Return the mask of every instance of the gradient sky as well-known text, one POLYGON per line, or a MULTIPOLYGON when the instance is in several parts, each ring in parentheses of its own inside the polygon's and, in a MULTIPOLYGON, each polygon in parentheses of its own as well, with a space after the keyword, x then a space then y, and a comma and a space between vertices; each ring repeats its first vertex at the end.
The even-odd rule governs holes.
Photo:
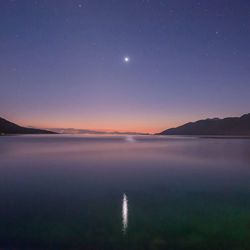
POLYGON ((24 125, 46 128, 78 128, 83 129, 156 132, 193 120, 210 117, 238 116, 250 112, 250 0, 99 0, 0 0, 0 116, 24 125), (124 62, 125 55, 131 59, 128 63, 124 62))

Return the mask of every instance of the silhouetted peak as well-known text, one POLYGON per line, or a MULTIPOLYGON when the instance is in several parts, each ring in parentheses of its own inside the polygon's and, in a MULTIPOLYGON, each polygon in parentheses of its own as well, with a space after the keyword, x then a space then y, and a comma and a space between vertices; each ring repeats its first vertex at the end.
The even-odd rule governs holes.
POLYGON ((240 117, 230 117, 222 119, 217 118, 201 120, 194 122, 190 122, 175 128, 168 129, 158 134, 167 135, 223 135, 246 136, 250 136, 250 113, 244 115, 240 117))
POLYGON ((55 133, 50 131, 37 129, 32 128, 28 128, 20 126, 5 119, 0 117, 0 135, 7 134, 57 134, 55 133))
POLYGON ((243 119, 248 118, 250 119, 250 113, 246 114, 245 113, 242 117, 241 115, 241 118, 245 118, 243 119))

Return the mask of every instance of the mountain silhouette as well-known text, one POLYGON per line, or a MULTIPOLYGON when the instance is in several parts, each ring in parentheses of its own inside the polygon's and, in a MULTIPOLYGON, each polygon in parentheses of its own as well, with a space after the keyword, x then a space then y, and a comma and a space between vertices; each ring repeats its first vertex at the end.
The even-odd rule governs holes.
POLYGON ((57 134, 55 133, 50 131, 37 129, 31 128, 22 127, 18 125, 0 117, 0 135, 7 134, 57 134))
POLYGON ((217 118, 211 119, 199 120, 195 122, 191 122, 175 128, 171 128, 163 131, 158 135, 213 135, 218 136, 222 135, 229 136, 250 136, 250 113, 244 115, 240 117, 230 117, 222 119, 217 118))

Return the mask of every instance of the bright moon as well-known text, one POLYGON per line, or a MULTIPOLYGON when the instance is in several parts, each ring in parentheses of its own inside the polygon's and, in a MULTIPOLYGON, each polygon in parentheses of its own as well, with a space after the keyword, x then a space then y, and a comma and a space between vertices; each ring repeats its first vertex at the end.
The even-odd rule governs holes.
POLYGON ((125 58, 124 56, 124 61, 125 63, 129 63, 130 61, 130 59, 127 55, 125 58))

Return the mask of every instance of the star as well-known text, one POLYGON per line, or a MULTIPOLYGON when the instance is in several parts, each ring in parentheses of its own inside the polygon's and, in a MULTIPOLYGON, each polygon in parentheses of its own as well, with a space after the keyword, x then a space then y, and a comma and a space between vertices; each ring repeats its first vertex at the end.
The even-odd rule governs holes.
POLYGON ((130 61, 130 57, 126 56, 123 58, 123 60, 125 63, 129 63, 130 61))

